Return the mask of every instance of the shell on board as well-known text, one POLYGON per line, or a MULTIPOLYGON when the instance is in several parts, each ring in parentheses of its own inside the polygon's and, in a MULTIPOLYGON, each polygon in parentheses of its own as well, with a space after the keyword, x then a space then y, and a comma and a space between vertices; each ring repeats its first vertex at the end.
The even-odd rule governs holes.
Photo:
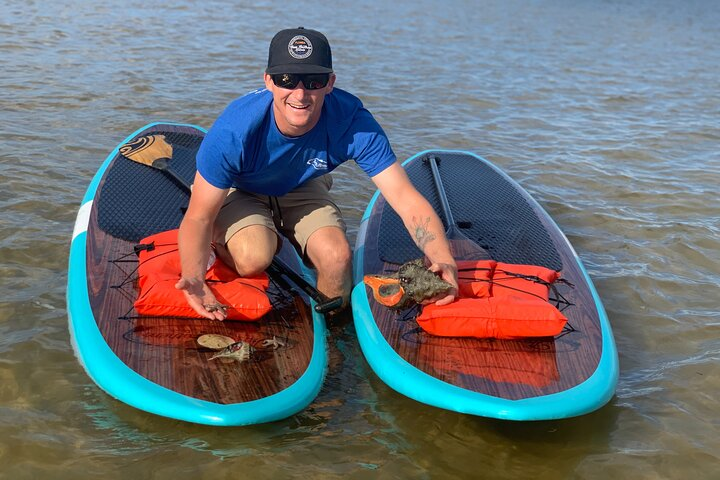
POLYGON ((249 343, 242 341, 238 341, 224 348, 210 358, 210 360, 214 360, 218 358, 227 358, 241 362, 248 361, 255 350, 249 343))
POLYGON ((196 339, 197 343, 202 346, 214 350, 221 350, 236 342, 236 340, 230 337, 222 335, 216 334, 205 334, 200 336, 196 339))
POLYGON ((403 263, 393 275, 364 275, 364 282, 372 289, 374 298, 380 303, 394 309, 401 309, 446 294, 452 289, 452 285, 445 281, 426 267, 423 259, 418 259, 403 263))

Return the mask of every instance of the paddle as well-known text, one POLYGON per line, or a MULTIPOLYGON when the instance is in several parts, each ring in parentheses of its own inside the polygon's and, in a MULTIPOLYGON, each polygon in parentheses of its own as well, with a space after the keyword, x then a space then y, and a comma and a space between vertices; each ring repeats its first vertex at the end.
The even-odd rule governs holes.
POLYGON ((444 216, 448 225, 446 232, 446 236, 452 247, 453 253, 456 259, 467 260, 471 260, 492 259, 487 251, 461 232, 456 223, 452 214, 443 184, 442 183, 438 166, 438 159, 433 156, 428 156, 427 160, 431 168, 434 182, 440 201, 444 216))
MULTIPOLYGON (((172 158, 172 146, 166 142, 164 135, 147 135, 119 147, 119 153, 131 161, 145 165, 162 172, 178 183, 189 196, 191 193, 191 185, 169 168, 169 163, 172 158)), ((326 313, 340 307, 343 302, 342 296, 329 299, 283 262, 276 257, 272 261, 271 265, 277 273, 281 273, 287 277, 313 299, 316 303, 315 310, 319 313, 326 313)))
POLYGON ((315 311, 319 313, 326 313, 341 307, 343 303, 343 297, 336 297, 329 299, 293 270, 277 257, 274 257, 269 270, 275 270, 275 273, 284 275, 291 280, 294 284, 300 288, 316 302, 315 311))
POLYGON ((119 153, 130 160, 150 167, 162 171, 181 186, 186 188, 190 193, 190 187, 185 180, 169 168, 169 163, 172 158, 173 150, 171 145, 165 141, 165 135, 147 135, 125 144, 119 148, 119 153))

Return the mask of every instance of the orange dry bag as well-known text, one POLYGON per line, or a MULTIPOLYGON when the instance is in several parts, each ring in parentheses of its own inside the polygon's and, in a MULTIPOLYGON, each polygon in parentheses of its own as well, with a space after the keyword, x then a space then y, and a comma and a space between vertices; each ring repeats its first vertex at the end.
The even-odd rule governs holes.
POLYGON ((540 266, 502 263, 498 262, 495 267, 492 279, 492 296, 498 298, 534 298, 548 301, 549 291, 549 286, 555 282, 560 276, 559 272, 540 266))
POLYGON ((497 262, 493 260, 481 260, 477 261, 457 261, 458 273, 459 297, 473 297, 480 298, 490 296, 491 284, 494 269, 495 269, 497 262))
POLYGON ((417 319, 418 324, 428 333, 440 336, 451 336, 506 339, 513 338, 554 336, 561 333, 568 319, 554 306, 548 302, 548 293, 550 285, 559 278, 559 273, 543 267, 527 265, 518 265, 489 261, 477 262, 458 262, 460 299, 448 305, 438 306, 434 304, 426 305, 417 319), (462 280, 466 269, 474 273, 475 277, 468 280, 462 280), (487 284, 490 288, 479 288, 487 284))
POLYGON ((448 305, 440 306, 433 304, 425 306, 421 315, 417 317, 418 324, 429 333, 440 336, 457 336, 483 338, 505 338, 554 336, 561 332, 567 320, 559 310, 549 303, 530 299, 519 299, 511 301, 501 298, 487 297, 485 298, 462 298, 448 305))
MULTIPOLYGON (((134 305, 138 314, 149 316, 163 316, 201 318, 188 304, 182 291, 174 288, 181 275, 180 261, 177 242, 178 229, 160 233, 144 238, 136 248, 139 258, 138 277, 139 295, 134 305)), ((267 274, 250 278, 240 277, 236 272, 213 255, 206 276, 206 282, 218 301, 227 307, 227 318, 233 320, 257 320, 271 310, 270 300, 265 293, 269 285, 267 274)))

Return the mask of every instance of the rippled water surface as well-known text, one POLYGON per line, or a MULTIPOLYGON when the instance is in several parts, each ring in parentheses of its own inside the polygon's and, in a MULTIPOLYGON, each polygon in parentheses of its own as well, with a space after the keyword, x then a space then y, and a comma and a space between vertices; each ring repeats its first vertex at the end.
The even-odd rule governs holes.
MULTIPOLYGON (((0 300, 0 478, 538 478, 720 479, 720 193, 720 4, 713 1, 513 1, 279 2, 179 1, 158 2, 5 1, 0 4, 0 300), (338 85, 357 94, 383 125, 401 159, 430 147, 470 150, 500 165, 542 203, 570 238, 594 280, 611 319, 620 355, 621 373, 616 397, 603 409, 578 419, 535 423, 506 423, 442 411, 402 398, 379 381, 363 359, 350 322, 331 327, 331 368, 321 393, 308 409, 289 419, 267 425, 221 429, 186 424, 143 413, 109 398, 91 382, 74 358, 68 335, 65 294, 68 249, 74 220, 83 193, 102 160, 127 134, 152 121, 175 121, 208 126, 231 99, 259 86, 269 41, 276 30, 302 25, 325 31, 333 46, 338 85)), ((336 193, 350 225, 351 242, 373 188, 354 165, 345 165, 336 176, 336 193)))

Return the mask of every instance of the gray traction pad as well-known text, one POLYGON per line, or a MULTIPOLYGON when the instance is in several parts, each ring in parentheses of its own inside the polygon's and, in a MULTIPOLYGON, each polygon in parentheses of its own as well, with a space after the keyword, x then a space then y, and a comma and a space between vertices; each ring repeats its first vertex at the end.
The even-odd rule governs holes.
MULTIPOLYGON (((97 200, 98 224, 103 231, 118 238, 134 242, 155 233, 179 227, 189 200, 189 196, 182 187, 161 171, 131 161, 118 154, 106 174, 105 180, 101 185, 97 200)), ((173 148, 173 158, 169 164, 172 169, 190 184, 194 178, 196 167, 195 157, 204 136, 202 131, 189 127, 182 127, 160 124, 149 128, 138 134, 133 139, 150 134, 164 134, 173 148)))
MULTIPOLYGON (((447 226, 433 180, 430 164, 423 160, 431 155, 437 157, 441 177, 455 222, 461 229, 462 233, 488 251, 492 258, 500 262, 537 265, 562 271, 562 261, 549 235, 535 211, 517 187, 493 168, 474 156, 452 152, 428 152, 405 167, 412 182, 428 200, 447 226)), ((423 255, 413 242, 398 215, 388 205, 382 213, 378 246, 380 258, 387 262, 400 264, 423 255)))

